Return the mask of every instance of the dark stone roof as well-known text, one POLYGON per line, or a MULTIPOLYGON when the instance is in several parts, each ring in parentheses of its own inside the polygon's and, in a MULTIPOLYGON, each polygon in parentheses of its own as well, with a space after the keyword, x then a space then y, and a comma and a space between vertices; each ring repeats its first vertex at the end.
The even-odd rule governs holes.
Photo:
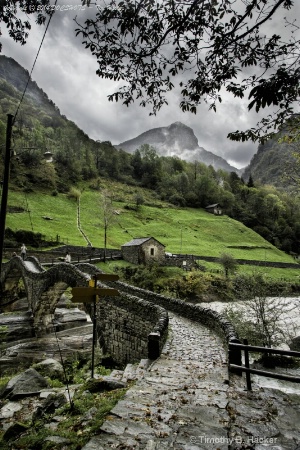
POLYGON ((139 246, 151 239, 153 239, 161 245, 165 246, 158 241, 154 238, 150 237, 145 237, 147 238, 135 238, 128 242, 122 245, 124 246, 121 247, 128 246, 139 246))
POLYGON ((220 206, 219 203, 214 203, 216 204, 212 204, 205 207, 205 209, 210 208, 212 208, 220 206))

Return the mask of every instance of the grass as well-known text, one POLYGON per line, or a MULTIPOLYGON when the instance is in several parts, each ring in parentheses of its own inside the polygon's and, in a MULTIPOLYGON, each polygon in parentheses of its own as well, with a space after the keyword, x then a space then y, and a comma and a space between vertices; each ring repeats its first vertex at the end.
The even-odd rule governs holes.
MULTIPOLYGON (((239 265, 237 271, 238 275, 240 273, 251 275, 256 274, 261 274, 266 280, 283 281, 298 283, 300 282, 300 273, 299 269, 283 268, 276 268, 251 265, 239 265)), ((220 264, 212 262, 207 262, 202 260, 198 260, 200 265, 205 267, 207 271, 224 274, 224 271, 220 264)))
POLYGON ((111 410, 119 400, 123 398, 127 389, 117 389, 112 391, 93 394, 86 391, 84 384, 76 393, 74 399, 72 409, 69 404, 55 411, 55 415, 63 417, 65 420, 60 421, 55 432, 46 426, 51 419, 49 415, 36 422, 29 422, 25 425, 29 427, 27 432, 14 441, 14 449, 37 448, 43 450, 48 450, 58 448, 54 443, 46 440, 54 435, 67 440, 67 448, 70 450, 76 450, 86 445, 92 437, 96 434, 111 410), (92 415, 88 421, 84 418, 92 408, 96 410, 96 413, 92 415))
MULTIPOLYGON (((156 199, 155 195, 150 191, 103 180, 103 187, 113 193, 113 207, 116 212, 114 219, 108 229, 108 248, 119 248, 134 237, 141 237, 152 236, 165 245, 167 252, 219 257, 221 253, 229 253, 235 258, 255 260, 285 262, 294 262, 291 257, 270 244, 249 228, 225 215, 221 216, 215 216, 201 209, 183 208, 177 208, 161 201, 156 199), (141 191, 146 203, 136 211, 126 208, 129 204, 133 206, 134 202, 133 198, 137 191, 141 191)), ((16 213, 8 213, 6 225, 14 230, 23 229, 35 231, 54 238, 58 235, 69 243, 76 245, 87 245, 77 227, 77 202, 65 194, 53 195, 39 192, 26 194, 15 191, 10 191, 8 200, 9 206, 29 207, 30 212, 16 213), (45 220, 44 217, 49 217, 53 220, 45 220)), ((100 192, 81 186, 80 213, 81 226, 94 247, 104 247, 103 216, 101 210, 101 197, 100 192)))
POLYGON ((6 226, 14 230, 32 230, 55 240, 57 235, 63 240, 68 240, 76 245, 85 245, 85 241, 77 228, 77 204, 75 200, 68 199, 67 195, 61 194, 55 197, 48 193, 39 192, 26 194, 16 191, 9 191, 8 206, 20 206, 29 210, 21 213, 7 213, 6 226), (48 217, 52 220, 48 220, 43 217, 48 217))

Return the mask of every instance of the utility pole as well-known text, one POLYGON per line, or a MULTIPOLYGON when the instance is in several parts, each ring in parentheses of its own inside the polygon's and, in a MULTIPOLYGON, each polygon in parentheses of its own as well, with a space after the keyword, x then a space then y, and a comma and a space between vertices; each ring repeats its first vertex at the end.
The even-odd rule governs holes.
POLYGON ((181 226, 181 232, 180 247, 180 254, 182 254, 182 224, 181 226))
POLYGON ((5 230, 6 214, 8 193, 9 175, 10 169, 11 147, 11 140, 13 120, 14 116, 12 114, 8 114, 7 117, 6 142, 5 158, 4 165, 4 172, 3 181, 1 202, 0 223, 0 287, 2 291, 1 275, 2 273, 2 265, 4 244, 5 230))
MULTIPOLYGON (((93 326, 92 345, 92 363, 91 374, 91 378, 94 378, 94 373, 95 355, 95 349, 97 337, 97 329, 96 331, 97 323, 97 310, 96 308, 97 294, 93 295, 93 326)), ((93 286, 96 290, 97 286, 97 275, 96 275, 92 278, 94 278, 94 286, 93 286)))

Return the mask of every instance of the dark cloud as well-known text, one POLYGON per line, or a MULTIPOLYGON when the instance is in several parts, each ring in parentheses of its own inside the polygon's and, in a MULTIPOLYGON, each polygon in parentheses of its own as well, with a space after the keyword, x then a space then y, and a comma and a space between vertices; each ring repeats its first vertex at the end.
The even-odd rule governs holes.
MULTIPOLYGON (((119 103, 109 103, 106 96, 114 91, 116 83, 101 79, 96 75, 97 65, 96 61, 81 43, 82 38, 74 36, 76 25, 74 18, 76 13, 81 24, 89 16, 97 14, 94 6, 81 11, 57 10, 54 14, 34 70, 32 77, 54 102, 63 114, 73 121, 93 139, 108 140, 116 144, 132 138, 151 128, 165 126, 177 121, 181 121, 194 130, 200 146, 224 158, 231 164, 239 168, 246 166, 257 149, 257 145, 252 143, 238 143, 227 140, 227 133, 238 130, 244 130, 254 126, 262 116, 247 110, 247 100, 235 100, 225 92, 223 96, 223 102, 219 105, 217 113, 208 110, 208 106, 204 104, 199 106, 197 115, 181 112, 179 108, 180 92, 174 90, 168 95, 169 106, 164 107, 156 116, 149 116, 149 110, 139 107, 137 103, 128 108, 119 103)), ((31 17, 32 29, 27 44, 22 47, 11 40, 4 32, 1 38, 4 54, 13 58, 30 72, 45 28, 36 26, 31 17)), ((67 5, 79 6, 81 1, 59 0, 60 7, 67 5)), ((282 28, 284 24, 282 20, 276 19, 270 24, 274 28, 282 28)), ((293 14, 300 11, 300 6, 298 3, 293 9, 293 14)))

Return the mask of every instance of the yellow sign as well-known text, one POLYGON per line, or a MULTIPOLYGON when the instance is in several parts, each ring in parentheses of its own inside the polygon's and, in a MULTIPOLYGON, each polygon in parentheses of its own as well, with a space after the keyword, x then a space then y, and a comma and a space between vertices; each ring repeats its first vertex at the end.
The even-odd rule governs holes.
POLYGON ((115 274, 97 273, 99 274, 95 274, 89 281, 89 286, 91 287, 95 287, 95 278, 96 280, 109 281, 115 281, 119 280, 119 276, 115 274))
POLYGON ((97 297, 114 296, 119 295, 119 291, 115 289, 111 288, 105 288, 83 287, 75 287, 73 288, 72 289, 72 297, 71 301, 75 303, 79 303, 82 302, 87 303, 91 303, 96 300, 97 302, 97 297))
POLYGON ((98 301, 98 297, 93 296, 89 296, 87 295, 85 296, 73 296, 71 299, 72 302, 75 303, 93 303, 94 301, 98 301))
POLYGON ((97 281, 98 280, 109 281, 115 281, 119 280, 119 276, 115 274, 99 273, 98 273, 93 276, 94 280, 96 276, 97 281))

